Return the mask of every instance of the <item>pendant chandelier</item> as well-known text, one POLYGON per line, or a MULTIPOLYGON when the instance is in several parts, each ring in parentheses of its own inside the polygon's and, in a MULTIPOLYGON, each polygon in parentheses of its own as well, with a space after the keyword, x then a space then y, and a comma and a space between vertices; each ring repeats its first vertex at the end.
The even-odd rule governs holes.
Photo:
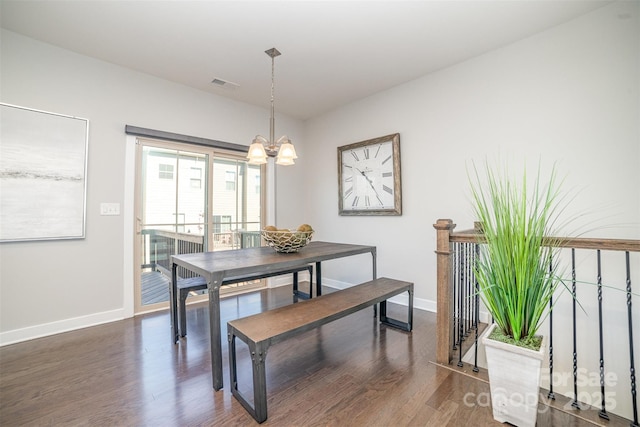
POLYGON ((293 165, 294 161, 297 157, 294 147, 289 138, 285 135, 281 137, 276 141, 274 135, 275 120, 274 116, 275 112, 274 107, 274 69, 275 57, 281 54, 276 48, 272 48, 265 51, 266 54, 271 57, 272 65, 271 96, 270 138, 268 139, 260 135, 256 136, 249 148, 247 158, 249 164, 263 164, 267 163, 267 156, 272 157, 276 156, 276 164, 283 165, 293 165))

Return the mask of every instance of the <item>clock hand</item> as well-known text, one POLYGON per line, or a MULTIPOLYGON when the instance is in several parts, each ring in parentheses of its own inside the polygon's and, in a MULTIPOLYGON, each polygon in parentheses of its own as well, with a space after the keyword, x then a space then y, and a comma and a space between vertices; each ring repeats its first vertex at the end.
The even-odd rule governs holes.
POLYGON ((372 180, 365 174, 365 172, 360 170, 356 168, 354 168, 356 171, 363 175, 370 185, 376 195, 376 197, 382 206, 382 204, 383 204, 376 189, 373 184, 372 180))

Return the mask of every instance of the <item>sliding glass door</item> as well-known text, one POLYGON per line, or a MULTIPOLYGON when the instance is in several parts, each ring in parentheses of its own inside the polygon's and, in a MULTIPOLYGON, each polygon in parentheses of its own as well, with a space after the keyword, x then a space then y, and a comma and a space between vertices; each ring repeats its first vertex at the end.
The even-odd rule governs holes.
MULTIPOLYGON (((170 261, 171 255, 215 250, 226 250, 260 245, 259 233, 262 215, 262 169, 258 166, 248 165, 242 156, 217 151, 212 148, 139 139, 137 148, 136 193, 136 219, 137 223, 136 256, 136 295, 135 300, 136 314, 167 307, 169 298, 168 289, 171 268, 170 261)), ((258 283, 236 285, 233 289, 262 286, 258 283)), ((177 271, 180 278, 187 278, 191 274, 187 271, 177 271)))

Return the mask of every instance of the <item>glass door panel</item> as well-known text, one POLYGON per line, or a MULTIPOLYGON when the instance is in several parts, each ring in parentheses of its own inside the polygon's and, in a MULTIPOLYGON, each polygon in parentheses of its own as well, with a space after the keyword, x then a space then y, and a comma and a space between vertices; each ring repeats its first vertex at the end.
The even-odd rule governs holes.
MULTIPOLYGON (((168 286, 171 273, 170 257, 174 254, 201 252, 206 250, 206 202, 207 186, 206 182, 208 157, 207 153, 191 152, 151 145, 142 144, 139 157, 139 180, 138 217, 140 233, 139 247, 141 257, 140 290, 137 294, 136 306, 139 311, 165 307, 169 301, 168 286)), ((177 275, 184 278, 193 276, 191 272, 180 270, 177 275)))
MULTIPOLYGON (((248 164, 243 160, 220 158, 214 158, 214 172, 212 196, 213 200, 212 217, 212 238, 214 250, 225 250, 261 246, 260 230, 261 225, 261 197, 262 191, 261 170, 260 166, 248 164)), ((226 286, 221 289, 221 294, 251 289, 264 285, 262 280, 250 281, 226 286)))
POLYGON ((214 174, 212 195, 213 199, 212 226, 212 236, 214 250, 224 250, 260 246, 261 196, 261 167, 256 165, 249 165, 244 161, 221 158, 214 158, 214 174))
MULTIPOLYGON (((168 307, 168 291, 171 274, 170 255, 216 250, 227 250, 261 245, 260 235, 262 207, 262 167, 254 165, 248 165, 243 157, 217 153, 211 148, 157 141, 139 140, 138 150, 136 210, 138 229, 136 249, 137 269, 135 306, 136 314, 168 307)), ((225 293, 265 286, 263 281, 252 281, 224 287, 225 293)), ((193 273, 179 267, 178 274, 179 278, 193 277, 193 273)))

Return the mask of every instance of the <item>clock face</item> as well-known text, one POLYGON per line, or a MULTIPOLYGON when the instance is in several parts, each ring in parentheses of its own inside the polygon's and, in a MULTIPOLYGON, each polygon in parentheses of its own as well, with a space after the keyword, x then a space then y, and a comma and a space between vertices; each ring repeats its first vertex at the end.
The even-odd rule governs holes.
POLYGON ((399 149, 392 138, 387 138, 349 145, 339 148, 340 186, 340 213, 345 215, 354 214, 398 214, 399 183, 398 171, 399 165, 399 154, 395 153, 399 149))

